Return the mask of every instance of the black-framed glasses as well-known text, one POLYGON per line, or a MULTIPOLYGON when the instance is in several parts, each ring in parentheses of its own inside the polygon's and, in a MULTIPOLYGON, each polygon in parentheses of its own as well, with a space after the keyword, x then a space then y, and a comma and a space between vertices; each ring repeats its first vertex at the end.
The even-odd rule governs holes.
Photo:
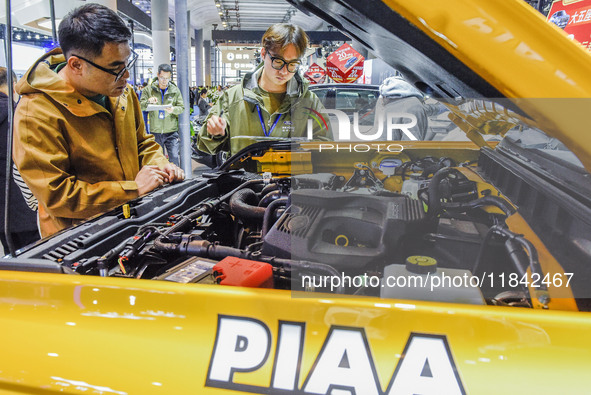
POLYGON ((71 55, 83 60, 100 70, 115 76, 115 82, 119 81, 125 73, 125 71, 129 71, 133 66, 138 58, 138 54, 131 50, 131 58, 127 64, 124 68, 117 72, 110 70, 99 65, 81 56, 74 54, 71 55))
POLYGON ((268 53, 270 58, 272 62, 271 64, 273 68, 277 70, 281 70, 286 64, 287 66, 287 71, 291 73, 295 73, 299 68, 301 66, 301 62, 297 61, 288 62, 284 59, 280 57, 276 56, 273 56, 269 53, 268 53))

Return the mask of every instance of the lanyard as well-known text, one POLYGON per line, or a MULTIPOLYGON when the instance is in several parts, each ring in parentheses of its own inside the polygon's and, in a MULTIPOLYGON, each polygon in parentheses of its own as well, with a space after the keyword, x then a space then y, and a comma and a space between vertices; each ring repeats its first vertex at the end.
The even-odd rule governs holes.
POLYGON ((161 89, 160 88, 161 94, 161 104, 164 104, 164 97, 167 91, 168 87, 167 88, 163 90, 161 89))
POLYGON ((273 131, 279 120, 283 114, 279 114, 273 124, 270 130, 267 132, 259 105, 256 105, 256 106, 261 124, 264 134, 267 137, 271 135, 273 131))

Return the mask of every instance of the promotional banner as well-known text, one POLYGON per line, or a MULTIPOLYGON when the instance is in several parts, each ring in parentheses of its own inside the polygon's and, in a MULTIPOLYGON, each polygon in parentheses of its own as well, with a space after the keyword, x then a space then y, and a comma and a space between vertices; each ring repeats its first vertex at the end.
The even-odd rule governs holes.
POLYGON ((555 24, 566 32, 572 38, 576 40, 589 50, 591 50, 591 0, 582 0, 578 1, 568 0, 558 0, 553 3, 548 15, 548 21, 555 24))
POLYGON ((314 63, 309 68, 304 74, 304 77, 313 84, 323 83, 325 81, 326 75, 326 71, 321 67, 318 64, 314 63))
POLYGON ((364 57, 351 47, 349 44, 345 43, 335 51, 328 56, 327 61, 327 71, 329 76, 337 83, 350 83, 354 82, 362 75, 363 71, 364 57))

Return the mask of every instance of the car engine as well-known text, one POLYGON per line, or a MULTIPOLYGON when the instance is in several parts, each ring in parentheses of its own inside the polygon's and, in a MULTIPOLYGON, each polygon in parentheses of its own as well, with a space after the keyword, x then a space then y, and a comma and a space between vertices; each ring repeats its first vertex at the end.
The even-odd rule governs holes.
POLYGON ((532 292, 526 287, 491 280, 512 273, 536 273, 543 276, 533 243, 508 229, 505 220, 517 210, 491 186, 467 176, 477 168, 473 159, 459 163, 450 157, 386 155, 375 161, 356 161, 344 170, 289 174, 279 174, 246 168, 211 172, 193 186, 193 190, 178 188, 182 193, 159 201, 157 194, 152 199, 160 209, 151 221, 134 221, 134 217, 144 217, 141 203, 125 215, 125 206, 103 220, 96 219, 93 226, 103 230, 101 239, 81 226, 74 235, 61 238, 61 245, 44 250, 43 258, 59 263, 63 269, 76 274, 192 283, 284 289, 306 293, 327 292, 358 296, 531 307, 533 298, 544 305, 549 299, 544 284, 532 292), (121 231, 109 231, 115 222, 121 231))

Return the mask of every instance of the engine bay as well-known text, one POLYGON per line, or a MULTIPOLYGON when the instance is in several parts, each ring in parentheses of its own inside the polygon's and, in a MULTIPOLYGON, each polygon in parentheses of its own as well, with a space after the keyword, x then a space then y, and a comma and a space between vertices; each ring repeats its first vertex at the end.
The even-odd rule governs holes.
POLYGON ((548 308, 551 299, 549 290, 556 284, 548 282, 548 264, 541 265, 537 250, 541 240, 531 240, 509 226, 507 219, 519 214, 513 204, 498 190, 482 177, 478 149, 447 148, 406 149, 402 152, 338 153, 319 156, 318 151, 304 148, 288 151, 277 149, 263 150, 225 169, 204 174, 202 180, 192 180, 191 188, 176 186, 180 193, 163 198, 153 197, 151 212, 142 208, 142 200, 91 221, 86 226, 99 226, 100 232, 85 230, 83 225, 61 234, 50 244, 36 246, 21 255, 55 261, 63 270, 73 274, 169 281, 180 283, 210 284, 291 290, 307 295, 323 292, 370 297, 526 307, 548 308))

